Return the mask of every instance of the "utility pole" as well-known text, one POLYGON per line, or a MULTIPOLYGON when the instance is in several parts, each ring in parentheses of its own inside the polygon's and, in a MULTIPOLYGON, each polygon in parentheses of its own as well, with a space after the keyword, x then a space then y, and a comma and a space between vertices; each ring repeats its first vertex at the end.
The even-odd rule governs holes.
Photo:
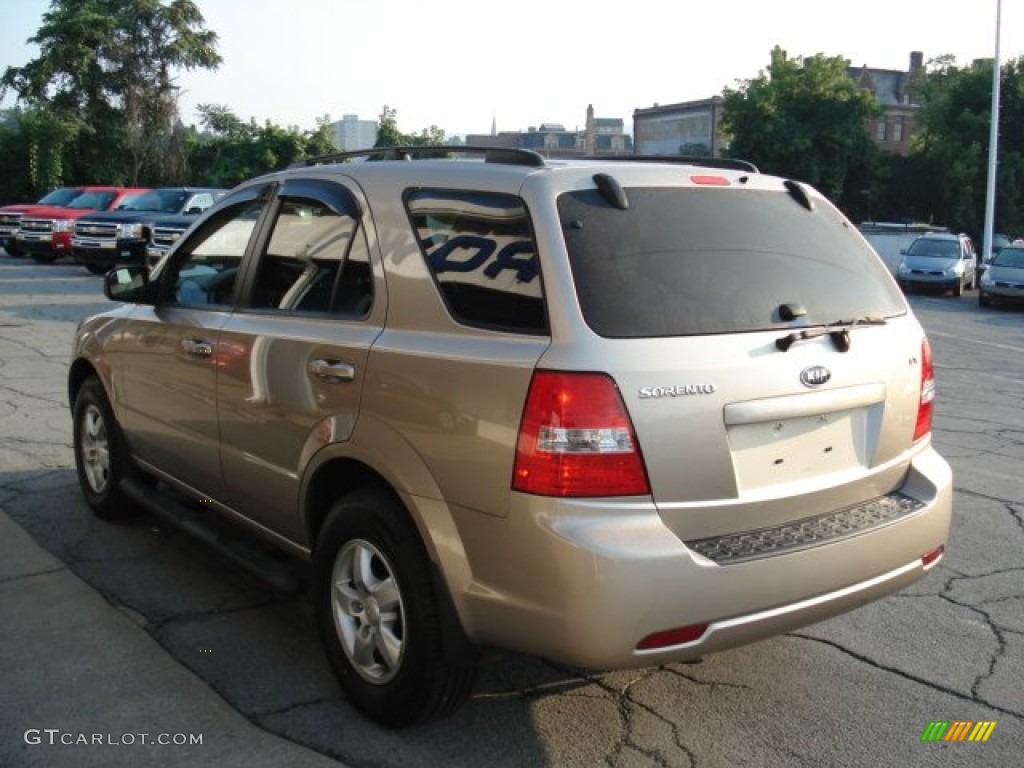
POLYGON ((997 165, 1001 73, 1000 58, 1000 44, 1001 0, 996 0, 996 21, 995 52, 993 66, 993 71, 988 172, 982 255, 983 263, 988 261, 991 257, 992 251, 997 165))

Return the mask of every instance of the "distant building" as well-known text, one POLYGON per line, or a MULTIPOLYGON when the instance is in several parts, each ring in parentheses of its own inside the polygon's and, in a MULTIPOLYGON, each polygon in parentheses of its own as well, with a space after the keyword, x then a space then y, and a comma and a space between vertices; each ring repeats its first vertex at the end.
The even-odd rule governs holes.
POLYGON ((493 122, 491 134, 468 134, 465 142, 467 146, 486 146, 531 149, 548 157, 578 157, 607 154, 633 154, 633 138, 624 132, 624 121, 620 118, 595 118, 593 106, 588 105, 586 121, 584 130, 567 130, 563 125, 555 123, 543 123, 538 127, 529 127, 527 131, 498 132, 493 122))
POLYGON ((701 157, 720 157, 723 149, 728 146, 727 138, 721 133, 719 125, 723 112, 723 98, 717 95, 707 99, 636 109, 633 116, 633 132, 636 155, 679 155, 701 157))
POLYGON ((342 151, 352 151, 371 148, 375 146, 377 135, 377 122, 370 120, 360 120, 356 114, 343 115, 342 121, 335 122, 330 125, 332 139, 336 147, 342 151))
POLYGON ((913 86, 914 77, 923 67, 923 52, 915 51, 910 54, 909 67, 907 71, 847 66, 847 75, 863 89, 871 92, 883 111, 881 116, 868 121, 869 134, 878 147, 884 151, 902 155, 910 154, 911 140, 917 128, 917 116, 920 106, 916 101, 913 86))

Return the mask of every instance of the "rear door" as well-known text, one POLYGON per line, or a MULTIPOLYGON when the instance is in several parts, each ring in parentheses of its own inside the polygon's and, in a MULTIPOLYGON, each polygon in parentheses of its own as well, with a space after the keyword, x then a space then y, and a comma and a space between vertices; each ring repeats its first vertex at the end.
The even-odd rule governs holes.
POLYGON ((336 180, 290 178, 277 190, 264 236, 259 240, 238 312, 225 320, 217 344, 218 408, 223 470, 227 480, 224 499, 233 507, 275 531, 300 541, 304 534, 297 514, 302 467, 325 444, 347 440, 357 419, 370 346, 381 331, 385 315, 383 280, 377 257, 371 256, 369 220, 356 189, 336 180))

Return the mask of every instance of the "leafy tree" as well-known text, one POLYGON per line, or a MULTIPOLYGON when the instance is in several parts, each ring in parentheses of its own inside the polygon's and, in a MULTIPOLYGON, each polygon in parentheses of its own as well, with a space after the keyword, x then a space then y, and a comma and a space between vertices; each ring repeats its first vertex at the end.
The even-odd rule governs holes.
POLYGON ((181 0, 53 0, 38 31, 28 42, 39 45, 40 56, 21 67, 8 67, 0 80, 0 94, 13 90, 28 109, 45 112, 61 127, 48 135, 33 127, 38 156, 60 156, 59 175, 66 179, 138 183, 148 177, 159 177, 167 153, 172 149, 177 113, 176 71, 200 68, 215 69, 222 60, 215 50, 217 35, 203 27, 203 18, 195 1, 181 0))
POLYGON ((441 145, 446 142, 445 132, 435 125, 414 134, 405 134, 400 131, 397 124, 397 111, 385 105, 378 120, 377 140, 374 147, 418 146, 441 145))
POLYGON ((873 182, 876 150, 867 133, 866 121, 880 110, 871 94, 861 90, 846 72, 846 61, 841 57, 828 57, 821 54, 805 58, 789 58, 777 45, 773 50, 769 70, 724 92, 723 129, 732 135, 729 156, 750 159, 765 171, 809 182, 846 207, 861 205, 873 182))
POLYGON ((261 126, 252 119, 247 123, 242 121, 226 106, 205 104, 198 107, 204 132, 194 136, 194 148, 191 154, 191 162, 197 181, 214 186, 231 187, 249 178, 283 168, 303 158, 330 153, 336 151, 330 136, 330 117, 318 118, 316 130, 304 132, 295 127, 284 128, 267 121, 261 126))
MULTIPOLYGON (((992 85, 992 61, 982 61, 967 67, 958 67, 951 56, 944 56, 930 62, 916 84, 922 105, 913 153, 918 190, 913 199, 936 221, 979 235, 983 225, 986 200, 992 85)), ((1000 122, 996 195, 996 228, 1016 234, 1024 231, 1024 137, 1018 127, 1024 123, 1024 57, 1004 63, 1000 73, 1000 122)))

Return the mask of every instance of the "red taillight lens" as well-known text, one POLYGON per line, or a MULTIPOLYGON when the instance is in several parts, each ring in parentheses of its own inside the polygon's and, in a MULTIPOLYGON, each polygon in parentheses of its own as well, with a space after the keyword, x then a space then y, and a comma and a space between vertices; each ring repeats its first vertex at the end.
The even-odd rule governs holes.
POLYGON ((921 559, 922 565, 923 568, 928 569, 942 557, 944 553, 944 546, 941 546, 923 555, 921 559))
POLYGON ((539 371, 534 374, 528 393, 519 434, 512 486, 514 490, 539 495, 573 497, 644 495, 649 493, 649 484, 634 432, 618 389, 610 377, 599 373, 566 373, 539 371))
POLYGON ((913 438, 917 440, 930 432, 932 428, 933 404, 935 393, 935 386, 932 354, 928 340, 924 338, 922 342, 921 361, 921 383, 919 405, 913 438))
POLYGON ((652 633, 641 640, 636 646, 636 650, 648 650, 673 646, 692 642, 704 635, 708 628, 708 624, 699 624, 652 633))

